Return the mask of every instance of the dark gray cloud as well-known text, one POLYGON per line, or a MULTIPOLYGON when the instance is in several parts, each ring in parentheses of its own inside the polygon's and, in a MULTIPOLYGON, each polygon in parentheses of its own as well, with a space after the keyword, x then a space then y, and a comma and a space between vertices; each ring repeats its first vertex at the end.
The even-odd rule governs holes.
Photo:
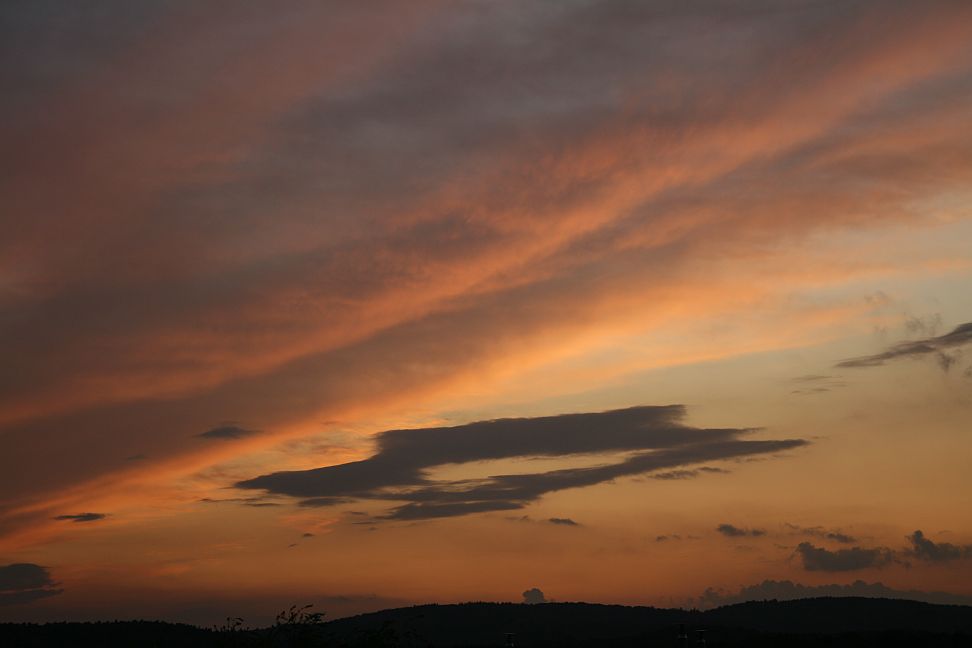
POLYGON ((682 469, 678 470, 661 472, 650 475, 652 479, 667 480, 677 480, 694 478, 706 473, 711 474, 727 474, 731 471, 715 467, 703 466, 696 469, 682 469))
POLYGON ((554 517, 547 520, 550 524, 566 526, 580 526, 580 524, 570 518, 560 518, 554 517))
POLYGON ((523 599, 523 603, 528 604, 537 604, 546 603, 547 601, 543 592, 538 588, 535 587, 522 592, 523 599))
POLYGON ((199 500, 200 503, 214 504, 217 503, 239 503, 247 506, 259 508, 266 507, 274 507, 281 506, 280 502, 269 501, 261 497, 237 498, 229 498, 217 499, 206 497, 199 500))
MULTIPOLYGON (((655 542, 681 541, 684 537, 682 535, 675 533, 670 534, 666 534, 655 536, 655 542)), ((690 535, 685 537, 685 539, 695 540, 700 538, 690 535)))
POLYGON ((972 343, 972 321, 958 326, 950 332, 943 335, 899 343, 878 354, 851 358, 839 362, 836 366, 844 368, 854 368, 880 366, 891 360, 903 358, 926 357, 930 355, 936 358, 943 370, 947 371, 958 358, 957 353, 947 351, 964 345, 972 343))
POLYGON ((947 562, 961 559, 972 558, 972 545, 956 545, 948 543, 936 543, 924 536, 922 530, 917 530, 907 537, 912 546, 907 554, 923 561, 934 562, 947 562))
POLYGON ((731 524, 723 523, 716 527, 716 531, 727 537, 760 537, 766 535, 766 531, 762 529, 749 529, 737 527, 731 524))
POLYGON ((807 541, 798 545, 796 551, 801 557, 804 569, 808 571, 839 572, 882 567, 894 561, 894 553, 889 549, 881 547, 875 548, 868 548, 856 547, 834 551, 815 546, 807 541))
POLYGON ((88 512, 76 514, 67 514, 55 516, 54 519, 65 521, 69 520, 78 523, 82 523, 98 521, 106 518, 108 514, 88 512))
MULTIPOLYGON (((893 562, 905 562, 908 557, 931 563, 942 563, 963 559, 972 558, 972 545, 957 545, 949 543, 937 543, 925 537, 920 529, 906 537, 911 546, 898 551, 883 547, 866 548, 855 547, 833 551, 805 542, 799 544, 796 549, 806 570, 835 572, 882 567, 893 562)), ((845 543, 854 542, 854 537, 835 531, 828 531, 820 527, 802 528, 795 525, 786 525, 808 535, 845 543)))
POLYGON ((536 418, 504 419, 476 422, 461 426, 387 431, 377 436, 377 453, 367 460, 308 470, 272 473, 237 483, 237 487, 302 498, 301 505, 328 506, 352 499, 369 499, 404 502, 382 518, 396 520, 448 517, 488 511, 516 510, 550 492, 604 483, 616 479, 694 464, 784 451, 806 445, 804 440, 745 440, 740 438, 752 430, 721 428, 702 429, 683 425, 684 407, 674 406, 643 406, 597 413, 569 414, 536 418), (562 469, 539 473, 494 475, 481 479, 439 481, 429 478, 429 470, 435 466, 519 457, 563 457, 595 453, 605 454, 603 465, 562 469), (609 455, 624 452, 624 458, 609 455))
POLYGON ((256 431, 247 429, 234 424, 225 424, 213 428, 197 435, 198 437, 206 439, 227 440, 233 440, 242 438, 256 434, 256 431))
POLYGON ((838 530, 831 530, 820 526, 808 527, 803 527, 795 524, 785 523, 785 526, 798 534, 829 540, 840 543, 848 544, 858 541, 855 537, 838 530))
POLYGON ((938 604, 961 605, 972 605, 972 596, 961 595, 944 592, 912 590, 898 590, 890 588, 879 582, 873 583, 857 580, 849 584, 804 585, 787 580, 780 581, 766 580, 761 583, 743 587, 737 592, 725 592, 709 587, 693 604, 701 608, 708 608, 748 601, 773 599, 780 600, 790 600, 815 597, 864 597, 906 599, 938 604))
POLYGON ((438 518, 455 517, 475 513, 512 510, 523 508, 525 504, 521 502, 507 501, 476 501, 472 502, 438 503, 413 503, 397 507, 388 514, 379 518, 389 520, 417 520, 438 518))
POLYGON ((47 568, 31 563, 15 563, 0 567, 0 591, 18 591, 44 588, 54 585, 49 572, 47 568))
POLYGON ((690 479, 698 476, 698 472, 694 470, 676 470, 674 471, 667 471, 658 473, 651 475, 651 478, 664 481, 675 480, 690 479))
MULTIPOLYGON (((345 497, 318 497, 316 498, 304 499, 299 502, 299 505, 303 507, 325 507, 348 503, 355 501, 345 497)), ((355 512, 352 514, 363 515, 366 513, 360 512, 355 512)))
POLYGON ((558 526, 577 527, 584 526, 571 518, 555 517, 540 519, 535 519, 528 515, 508 516, 504 519, 520 523, 543 524, 549 524, 558 526))
POLYGON ((63 591, 54 587, 54 583, 47 568, 31 563, 15 563, 0 566, 0 605, 12 605, 28 603, 32 601, 57 595, 63 591))

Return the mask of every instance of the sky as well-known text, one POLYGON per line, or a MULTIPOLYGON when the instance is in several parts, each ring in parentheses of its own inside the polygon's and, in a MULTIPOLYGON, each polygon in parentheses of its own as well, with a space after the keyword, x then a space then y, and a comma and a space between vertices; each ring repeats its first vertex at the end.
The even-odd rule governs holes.
POLYGON ((972 604, 972 4, 964 0, 671 0, 247 2, 11 0, 0 12, 0 621, 154 618, 211 625, 230 615, 264 623, 289 605, 310 603, 330 617, 427 602, 546 600, 707 607, 753 598, 859 594, 972 604))

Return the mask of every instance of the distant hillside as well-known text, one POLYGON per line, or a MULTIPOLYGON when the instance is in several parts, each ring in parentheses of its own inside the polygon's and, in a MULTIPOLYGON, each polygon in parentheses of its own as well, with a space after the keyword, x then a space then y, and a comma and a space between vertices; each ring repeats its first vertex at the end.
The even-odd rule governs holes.
POLYGON ((0 623, 0 646, 15 648, 33 648, 62 647, 67 648, 103 646, 107 647, 126 646, 145 648, 206 648, 219 645, 213 632, 189 625, 150 621, 115 621, 90 623, 64 622, 41 624, 26 624, 0 623))
POLYGON ((492 603, 472 603, 453 605, 429 605, 383 611, 329 622, 326 629, 334 642, 352 644, 356 638, 383 631, 387 636, 399 638, 403 645, 427 646, 501 646, 504 633, 516 633, 516 646, 674 646, 679 624, 685 624, 690 630, 707 629, 708 645, 754 645, 755 635, 816 635, 822 643, 797 643, 792 645, 838 645, 836 635, 848 634, 889 635, 873 645, 898 645, 897 640, 927 633, 949 637, 966 641, 957 645, 972 645, 972 607, 938 605, 902 600, 855 598, 820 598, 788 601, 747 602, 705 611, 694 611, 581 603, 551 603, 535 605, 492 603))
POLYGON ((503 603, 471 603, 452 605, 427 605, 381 611, 313 626, 289 626, 245 632, 220 633, 184 625, 150 622, 27 624, 0 624, 0 646, 31 648, 49 646, 137 646, 141 647, 278 646, 362 646, 455 647, 504 646, 505 633, 515 633, 516 646, 524 648, 556 646, 586 648, 675 647, 679 624, 685 624, 691 636, 688 646, 695 646, 695 630, 705 629, 709 648, 814 647, 972 647, 972 607, 939 605, 891 599, 842 598, 819 598, 802 600, 749 602, 706 611, 693 611, 580 603, 553 603, 534 605, 503 603))
POLYGON ((701 623, 716 626, 735 626, 764 631, 804 633, 812 632, 829 634, 856 631, 872 631, 905 629, 936 632, 972 634, 972 606, 943 605, 896 599, 828 597, 785 601, 755 601, 726 606, 700 613, 701 623))

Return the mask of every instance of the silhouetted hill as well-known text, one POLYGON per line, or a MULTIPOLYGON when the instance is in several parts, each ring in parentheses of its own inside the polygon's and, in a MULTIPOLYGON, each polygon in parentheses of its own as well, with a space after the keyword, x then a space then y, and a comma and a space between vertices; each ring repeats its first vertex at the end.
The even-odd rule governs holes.
POLYGON ((897 599, 847 598, 839 597, 803 599, 784 601, 754 601, 725 606, 701 613, 702 623, 715 626, 734 626, 763 631, 802 633, 814 632, 827 634, 857 631, 872 631, 906 629, 933 632, 961 632, 972 635, 972 606, 941 605, 897 599))
POLYGON ((174 647, 179 648, 207 648, 215 645, 213 632, 189 625, 152 621, 114 621, 87 623, 64 622, 41 624, 22 624, 6 623, 0 624, 0 646, 15 648, 42 648, 53 647, 136 646, 148 648, 174 647))
POLYGON ((820 643, 794 643, 785 645, 873 645, 869 643, 837 643, 837 635, 886 635, 878 645, 934 645, 938 643, 897 643, 900 638, 928 633, 947 637, 949 646, 954 634, 965 635, 961 645, 972 645, 972 607, 936 605, 902 600, 855 598, 819 598, 788 601, 750 602, 701 611, 577 603, 551 603, 535 605, 492 603, 471 603, 455 605, 429 605, 389 610, 333 621, 326 626, 334 642, 353 644, 356 637, 381 631, 404 639, 418 640, 413 645, 448 646, 497 646, 506 632, 516 633, 516 646, 673 646, 679 623, 694 629, 707 629, 708 645, 756 645, 757 635, 807 635, 820 643))
POLYGON ((972 607, 939 605, 891 599, 842 598, 819 598, 801 600, 748 602, 705 611, 574 603, 551 603, 536 605, 501 603, 471 603, 452 605, 426 605, 381 611, 314 625, 279 626, 270 629, 221 633, 185 625, 150 622, 23 624, 0 624, 0 646, 27 648, 46 646, 164 646, 181 647, 238 646, 379 646, 444 647, 503 646, 505 633, 515 633, 518 647, 675 647, 679 624, 685 624, 691 635, 688 646, 695 645, 694 630, 705 629, 710 648, 810 647, 972 647, 972 607))

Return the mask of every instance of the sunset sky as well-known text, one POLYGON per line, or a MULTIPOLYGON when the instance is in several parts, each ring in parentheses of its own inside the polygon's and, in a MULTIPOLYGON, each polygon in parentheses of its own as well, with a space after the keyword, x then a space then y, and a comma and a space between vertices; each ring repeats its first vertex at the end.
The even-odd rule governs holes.
POLYGON ((534 586, 549 600, 704 607, 745 599, 846 592, 972 603, 972 3, 967 0, 660 0, 261 2, 7 0, 0 10, 0 621, 150 618, 210 624, 232 615, 259 624, 289 605, 311 603, 331 617, 424 602, 517 601, 534 586))

